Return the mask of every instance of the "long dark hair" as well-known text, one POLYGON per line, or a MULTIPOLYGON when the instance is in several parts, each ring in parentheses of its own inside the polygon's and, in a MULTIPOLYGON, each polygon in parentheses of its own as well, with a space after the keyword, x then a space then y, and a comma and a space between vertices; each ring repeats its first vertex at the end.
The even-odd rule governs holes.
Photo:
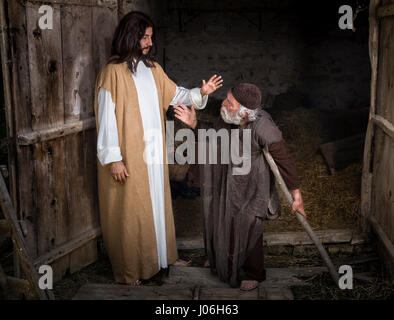
POLYGON ((135 73, 139 61, 143 61, 147 67, 154 67, 155 56, 157 51, 155 33, 155 27, 153 22, 150 17, 143 13, 138 11, 132 11, 124 16, 119 23, 115 31, 112 42, 111 57, 108 62, 117 64, 126 62, 131 72, 135 73), (152 39, 152 46, 147 55, 143 55, 140 45, 140 40, 144 37, 147 27, 152 27, 153 32, 152 39))

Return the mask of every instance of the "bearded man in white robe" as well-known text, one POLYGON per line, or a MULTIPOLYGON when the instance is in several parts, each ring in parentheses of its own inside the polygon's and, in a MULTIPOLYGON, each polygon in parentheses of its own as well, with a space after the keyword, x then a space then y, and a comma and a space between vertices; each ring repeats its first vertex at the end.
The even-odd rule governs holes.
POLYGON ((130 12, 122 18, 114 34, 112 45, 112 56, 97 77, 95 91, 95 110, 97 130, 98 181, 100 220, 104 243, 110 259, 115 280, 120 283, 139 285, 143 279, 149 279, 161 269, 173 264, 184 264, 185 262, 178 259, 166 156, 165 131, 164 125, 165 113, 170 105, 181 103, 201 109, 205 107, 208 95, 222 86, 221 77, 214 75, 206 83, 203 79, 202 87, 189 90, 178 86, 171 81, 154 58, 156 50, 154 24, 148 16, 140 12, 130 12))

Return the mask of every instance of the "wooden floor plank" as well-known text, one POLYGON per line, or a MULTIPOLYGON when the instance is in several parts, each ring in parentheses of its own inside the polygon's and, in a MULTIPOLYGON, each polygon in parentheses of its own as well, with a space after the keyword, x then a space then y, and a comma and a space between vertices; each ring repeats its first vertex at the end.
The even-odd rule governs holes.
POLYGON ((267 284, 263 282, 259 287, 258 291, 259 293, 259 299, 264 300, 294 300, 294 296, 290 288, 278 286, 274 286, 268 285, 267 284))
MULTIPOLYGON (((313 242, 305 231, 300 232, 286 232, 268 233, 264 234, 264 245, 268 246, 281 245, 304 245, 313 244, 313 242)), ((335 243, 346 243, 351 241, 353 233, 353 231, 349 229, 328 229, 326 230, 321 230, 315 231, 316 235, 324 244, 335 243)))
POLYGON ((192 295, 196 293, 196 287, 174 285, 152 286, 143 286, 133 287, 122 285, 96 284, 89 284, 82 286, 72 300, 192 300, 194 297, 194 300, 294 300, 291 290, 287 287, 270 284, 264 282, 256 289, 249 291, 242 291, 237 288, 198 288, 198 297, 192 295))
POLYGON ((199 300, 256 300, 260 297, 257 289, 249 291, 242 291, 237 288, 200 288, 199 300))
POLYGON ((267 280, 259 284, 259 288, 249 291, 242 291, 237 288, 231 288, 228 284, 221 281, 207 268, 190 267, 172 266, 169 271, 169 276, 165 278, 163 286, 143 286, 133 287, 124 285, 104 284, 88 284, 82 287, 73 299, 78 300, 188 300, 254 300, 258 299, 273 300, 290 300, 294 299, 290 286, 296 286, 309 285, 303 280, 315 275, 327 271, 327 267, 291 268, 266 268, 267 276, 267 280))
POLYGON ((229 285, 219 280, 217 276, 215 276, 211 273, 209 268, 187 267, 175 266, 171 266, 169 272, 169 276, 164 279, 164 283, 169 284, 175 285, 179 285, 185 283, 192 285, 203 287, 226 288, 230 288, 229 285))
MULTIPOLYGON (((188 284, 202 287, 226 288, 230 288, 229 285, 219 280, 217 276, 213 275, 208 268, 186 267, 174 266, 170 268, 169 275, 164 281, 164 283, 173 285, 182 284, 188 284)), ((266 270, 267 278, 265 282, 269 284, 275 284, 283 286, 300 285, 305 285, 305 282, 300 278, 307 278, 319 273, 326 272, 328 268, 324 267, 311 267, 309 268, 267 268, 266 270)))
MULTIPOLYGON (((313 242, 305 231, 292 231, 290 232, 268 232, 264 233, 264 246, 278 246, 280 245, 285 246, 292 245, 290 246, 305 245, 313 245, 313 242)), ((324 244, 338 244, 345 243, 358 244, 365 243, 366 240, 364 235, 350 229, 327 229, 325 230, 319 230, 315 232, 317 236, 322 242, 324 244)), ((177 239, 177 247, 182 250, 203 249, 204 247, 204 242, 202 237, 184 237, 177 239)))
POLYGON ((118 285, 108 284, 89 284, 82 286, 72 300, 193 300, 193 286, 180 286, 182 285, 174 286, 139 286, 135 287, 117 284, 118 285))

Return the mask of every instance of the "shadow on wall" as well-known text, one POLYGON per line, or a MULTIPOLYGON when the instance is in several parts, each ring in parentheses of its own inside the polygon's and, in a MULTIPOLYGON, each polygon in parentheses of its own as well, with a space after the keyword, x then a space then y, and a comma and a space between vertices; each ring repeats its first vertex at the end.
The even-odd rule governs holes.
POLYGON ((133 11, 141 11, 149 15, 153 20, 156 26, 160 28, 162 25, 164 14, 162 13, 166 12, 168 5, 168 1, 162 0, 126 0, 126 12, 133 11))
MULTIPOLYGON (((206 79, 214 73, 221 74, 225 80, 223 88, 213 95, 221 99, 234 83, 242 81, 253 82, 260 87, 264 95, 277 98, 286 93, 292 95, 296 92, 300 96, 304 107, 328 109, 366 107, 369 103, 369 92, 370 70, 368 52, 368 10, 362 11, 355 22, 356 32, 338 29, 339 16, 338 11, 341 1, 327 1, 320 3, 318 9, 311 1, 301 0, 290 0, 282 3, 264 0, 258 2, 242 1, 231 1, 241 10, 232 10, 228 2, 208 0, 200 3, 198 7, 190 6, 183 10, 173 8, 166 17, 166 28, 159 31, 165 40, 165 55, 164 60, 167 74, 180 86, 189 87, 200 86, 201 79, 206 79)), ((351 1, 347 4, 356 7, 356 1, 351 1)), ((361 5, 367 6, 367 2, 363 1, 361 5)))

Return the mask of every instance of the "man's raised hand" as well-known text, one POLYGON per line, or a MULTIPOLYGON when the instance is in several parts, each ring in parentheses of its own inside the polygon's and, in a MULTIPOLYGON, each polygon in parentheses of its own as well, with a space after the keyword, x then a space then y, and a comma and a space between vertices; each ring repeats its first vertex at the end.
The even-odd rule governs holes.
POLYGON ((194 106, 190 107, 192 108, 190 109, 182 103, 178 102, 178 105, 172 106, 174 107, 175 117, 177 118, 187 125, 194 129, 196 127, 197 123, 196 112, 195 114, 194 106))
POLYGON ((223 80, 221 76, 217 76, 215 73, 207 82, 204 80, 202 80, 201 94, 204 96, 204 95, 208 95, 214 92, 221 87, 222 87, 223 83, 223 80))

